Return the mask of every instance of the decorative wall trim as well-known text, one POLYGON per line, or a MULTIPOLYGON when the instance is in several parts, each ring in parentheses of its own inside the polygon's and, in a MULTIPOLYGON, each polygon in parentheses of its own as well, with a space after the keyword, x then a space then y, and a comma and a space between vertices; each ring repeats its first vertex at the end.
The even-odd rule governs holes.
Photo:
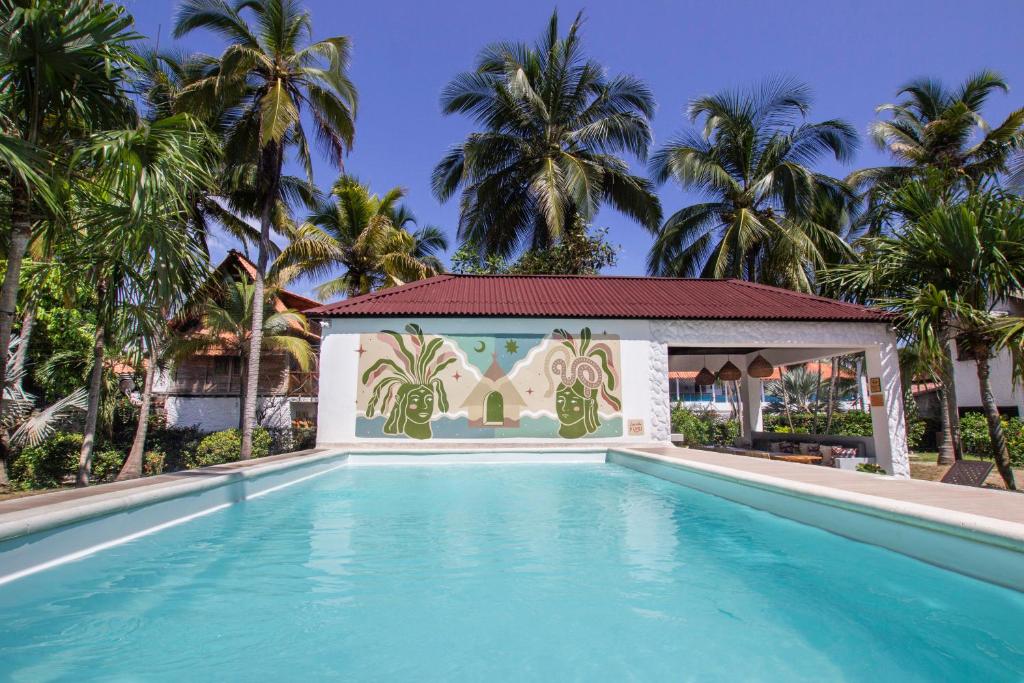
POLYGON ((671 430, 669 380, 669 365, 667 344, 659 341, 649 341, 649 382, 651 437, 658 441, 669 441, 671 430))

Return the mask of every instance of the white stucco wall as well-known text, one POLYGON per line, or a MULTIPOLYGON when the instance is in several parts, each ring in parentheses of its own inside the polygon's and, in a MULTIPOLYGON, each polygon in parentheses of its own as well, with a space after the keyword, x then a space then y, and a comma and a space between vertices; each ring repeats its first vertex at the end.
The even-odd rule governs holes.
MULTIPOLYGON (((220 431, 238 426, 239 412, 239 399, 232 397, 168 396, 164 402, 168 425, 182 427, 195 426, 204 431, 220 431)), ((287 404, 288 399, 281 397, 266 397, 259 399, 258 410, 266 416, 260 425, 272 428, 285 428, 291 425, 291 411, 287 404)))
MULTIPOLYGON (((1016 406, 1020 416, 1024 416, 1024 388, 1012 382, 1012 362, 1009 352, 1004 351, 990 360, 990 379, 996 404, 1000 407, 1016 406)), ((975 361, 966 360, 954 362, 954 375, 958 404, 962 407, 980 408, 982 405, 975 361)))
MULTIPOLYGON (((376 333, 384 329, 402 330, 409 323, 418 323, 426 334, 550 334, 554 328, 576 329, 583 327, 620 336, 621 359, 623 435, 613 440, 629 443, 669 440, 668 346, 722 346, 774 348, 784 355, 787 350, 822 348, 866 351, 870 376, 882 378, 885 404, 872 409, 879 463, 889 472, 907 477, 909 470, 895 337, 887 325, 876 323, 802 323, 771 321, 666 321, 583 319, 460 318, 402 318, 341 318, 324 321, 321 345, 318 444, 324 446, 375 440, 356 437, 357 383, 360 335, 376 333), (629 436, 627 426, 631 420, 643 420, 643 436, 629 436)), ((566 442, 558 439, 530 439, 537 442, 566 442)))

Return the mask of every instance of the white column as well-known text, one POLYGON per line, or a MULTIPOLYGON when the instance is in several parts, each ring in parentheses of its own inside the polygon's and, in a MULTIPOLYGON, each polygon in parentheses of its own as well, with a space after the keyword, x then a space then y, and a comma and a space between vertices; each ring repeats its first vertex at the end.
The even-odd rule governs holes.
POLYGON ((669 360, 667 344, 652 340, 649 343, 649 398, 650 436, 652 440, 666 442, 670 440, 671 425, 671 416, 669 382, 669 360))
POLYGON ((740 382, 740 392, 742 427, 742 439, 746 445, 752 446, 752 432, 763 430, 762 409, 762 381, 757 378, 749 377, 744 367, 744 373, 740 382))
POLYGON ((870 405, 872 401, 869 392, 869 409, 871 414, 877 463, 888 473, 898 477, 909 478, 909 455, 906 436, 905 420, 897 346, 895 336, 891 334, 889 340, 886 344, 865 349, 866 371, 870 390, 871 378, 880 378, 883 398, 881 406, 870 405))

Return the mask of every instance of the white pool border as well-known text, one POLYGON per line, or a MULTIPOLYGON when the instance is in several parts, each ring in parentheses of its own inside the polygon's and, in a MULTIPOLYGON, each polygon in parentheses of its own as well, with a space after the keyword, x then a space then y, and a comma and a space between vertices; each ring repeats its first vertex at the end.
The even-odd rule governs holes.
POLYGON ((860 493, 624 448, 603 446, 599 448, 534 448, 519 450, 431 448, 402 449, 358 448, 338 449, 227 470, 218 467, 194 471, 193 476, 0 514, 0 587, 18 579, 188 521, 343 467, 536 463, 569 464, 609 462, 860 541, 883 547, 937 566, 1024 592, 1024 524, 860 493))

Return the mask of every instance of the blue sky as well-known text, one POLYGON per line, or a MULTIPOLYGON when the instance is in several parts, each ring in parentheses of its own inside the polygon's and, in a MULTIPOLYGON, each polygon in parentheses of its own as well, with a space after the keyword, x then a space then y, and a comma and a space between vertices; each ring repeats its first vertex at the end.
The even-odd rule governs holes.
MULTIPOLYGON (((900 83, 927 74, 954 84, 980 68, 995 68, 1010 82, 1010 94, 995 96, 985 112, 991 122, 1024 104, 1024 62, 1021 58, 1020 26, 1024 25, 1024 1, 1004 0, 968 2, 964 0, 867 0, 839 3, 816 0, 779 0, 769 5, 762 0, 688 1, 608 1, 557 5, 566 25, 581 8, 586 14, 584 37, 587 52, 613 73, 629 73, 645 79, 659 104, 653 123, 656 145, 686 126, 682 111, 691 98, 723 89, 747 86, 769 76, 791 76, 810 84, 816 98, 810 119, 846 118, 863 136, 878 104, 892 101, 900 83)), ((454 238, 458 212, 455 200, 441 206, 430 193, 430 172, 447 148, 471 130, 470 122, 460 117, 442 117, 437 100, 442 88, 455 73, 470 68, 480 47, 495 40, 533 40, 543 28, 555 4, 530 0, 507 3, 460 0, 369 2, 305 0, 314 20, 316 37, 348 34, 355 44, 351 75, 361 95, 355 147, 346 160, 346 169, 379 192, 398 184, 409 189, 407 202, 422 223, 438 224, 454 238)), ((136 19, 137 30, 155 40, 159 29, 162 44, 219 54, 224 45, 211 34, 195 33, 178 42, 169 37, 178 0, 123 0, 136 19)), ((596 224, 610 228, 610 239, 623 247, 614 273, 641 275, 651 238, 642 228, 607 208, 597 217, 596 224)), ((821 166, 827 172, 843 176, 854 168, 882 163, 886 159, 865 138, 855 161, 846 167, 834 162, 821 166)), ((666 216, 694 199, 668 184, 659 190, 666 216)), ((322 157, 315 165, 316 183, 327 188, 339 171, 322 157)), ((643 173, 644 165, 633 160, 634 170, 643 173)), ((311 282, 295 287, 308 292, 311 282)))

